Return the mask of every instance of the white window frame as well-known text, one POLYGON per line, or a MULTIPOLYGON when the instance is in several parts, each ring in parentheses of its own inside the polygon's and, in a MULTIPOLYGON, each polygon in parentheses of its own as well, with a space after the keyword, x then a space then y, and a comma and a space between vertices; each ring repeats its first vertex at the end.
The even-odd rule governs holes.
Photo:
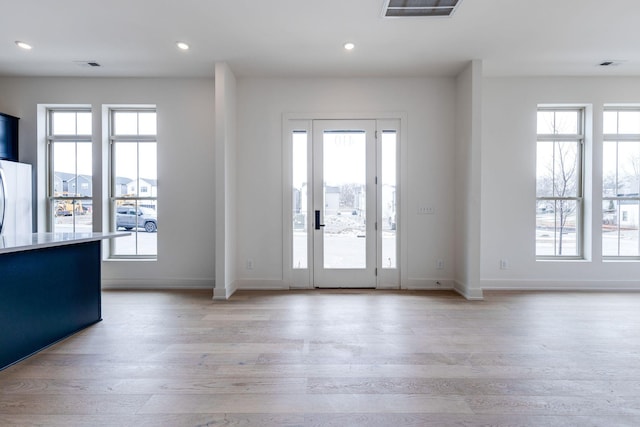
MULTIPOLYGON (((635 142, 640 144, 640 134, 623 134, 619 133, 611 134, 607 134, 603 132, 603 147, 605 142, 635 142)), ((602 202, 612 201, 616 203, 620 206, 620 202, 626 201, 637 202, 640 204, 640 195, 636 196, 606 196, 602 193, 602 202)), ((640 112, 640 106, 636 106, 608 105, 604 105, 603 114, 612 111, 616 112, 631 111, 640 112)), ((640 250, 638 255, 634 256, 624 255, 604 255, 604 244, 602 258, 606 261, 636 261, 640 260, 640 250)), ((617 183, 618 166, 616 164, 616 181, 617 183)), ((620 235, 618 234, 618 249, 619 251, 620 235)), ((621 217, 619 212, 618 224, 620 224, 621 217)), ((601 229, 601 239, 602 237, 602 227, 601 229)), ((617 232, 620 233, 619 227, 617 232)), ((604 174, 601 178, 604 179, 604 174)))
POLYGON ((540 201, 548 201, 554 203, 558 201, 576 201, 576 246, 577 254, 571 255, 538 255, 536 246, 536 260, 585 260, 584 240, 585 236, 584 218, 585 214, 584 190, 585 184, 584 174, 585 166, 585 150, 586 108, 581 106, 544 105, 537 108, 537 112, 546 111, 556 112, 569 111, 574 111, 579 113, 578 134, 540 134, 536 133, 536 144, 543 141, 560 142, 578 142, 579 150, 577 164, 579 171, 577 171, 577 192, 576 196, 568 197, 538 197, 536 189, 536 207, 540 201))
MULTIPOLYGON (((116 224, 117 201, 124 200, 135 202, 137 207, 140 201, 154 202, 157 205, 158 196, 140 197, 118 197, 116 190, 117 182, 115 158, 115 148, 117 142, 152 143, 157 143, 157 128, 155 135, 115 135, 115 123, 114 116, 119 112, 153 112, 157 114, 157 109, 155 105, 148 106, 136 106, 108 107, 108 130, 109 152, 109 227, 111 231, 117 231, 116 224)), ((139 254, 115 254, 116 243, 113 238, 109 240, 109 255, 108 259, 115 260, 157 260, 158 256, 158 246, 156 240, 156 253, 147 255, 139 254)), ((131 231, 131 233, 136 233, 140 231, 136 229, 131 231)), ((138 172, 138 179, 141 178, 138 172)), ((137 241, 136 243, 136 253, 137 251, 137 241)))
MULTIPOLYGON (((47 231, 52 232, 55 228, 54 207, 57 202, 62 201, 71 203, 75 211, 76 201, 91 201, 94 205, 94 191, 92 191, 92 196, 55 196, 55 191, 54 162, 52 145, 58 142, 87 143, 93 144, 93 137, 92 133, 87 135, 54 135, 53 130, 53 115, 57 112, 92 113, 91 106, 57 106, 46 108, 46 175, 47 200, 46 209, 46 227, 47 231)), ((74 215, 73 226, 73 232, 75 232, 76 223, 74 215)))

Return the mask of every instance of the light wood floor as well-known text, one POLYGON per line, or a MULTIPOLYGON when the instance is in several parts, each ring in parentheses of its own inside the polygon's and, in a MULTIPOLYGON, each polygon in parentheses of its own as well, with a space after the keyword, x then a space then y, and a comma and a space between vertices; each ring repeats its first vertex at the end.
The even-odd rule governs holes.
POLYGON ((108 291, 103 294, 104 321, 0 373, 0 426, 344 426, 640 426, 640 293, 489 293, 483 302, 469 302, 449 292, 326 291, 239 292, 226 302, 212 302, 210 292, 108 291))

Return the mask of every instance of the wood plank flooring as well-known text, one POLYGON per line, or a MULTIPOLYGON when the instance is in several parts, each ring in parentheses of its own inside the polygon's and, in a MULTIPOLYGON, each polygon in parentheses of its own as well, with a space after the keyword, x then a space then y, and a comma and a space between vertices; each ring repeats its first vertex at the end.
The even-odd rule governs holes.
POLYGON ((640 293, 487 293, 485 301, 470 302, 450 292, 318 290, 279 292, 239 292, 226 302, 211 301, 211 291, 104 291, 102 322, 0 373, 0 426, 487 426, 640 426, 640 293))

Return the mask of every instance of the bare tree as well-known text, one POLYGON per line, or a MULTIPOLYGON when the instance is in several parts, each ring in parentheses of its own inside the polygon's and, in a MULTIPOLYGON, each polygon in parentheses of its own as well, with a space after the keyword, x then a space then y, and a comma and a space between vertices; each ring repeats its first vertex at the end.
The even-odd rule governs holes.
POLYGON ((630 170, 625 167, 625 174, 627 177, 627 183, 618 183, 618 187, 625 185, 629 188, 626 189, 627 193, 638 193, 640 184, 640 155, 636 153, 635 155, 630 155, 628 161, 629 166, 630 170))
POLYGON ((340 186, 340 197, 339 202, 340 208, 352 208, 355 206, 356 190, 356 184, 344 184, 340 186))
POLYGON ((574 143, 565 144, 556 142, 555 147, 557 151, 556 159, 558 168, 554 172, 554 192, 556 197, 562 198, 556 202, 557 215, 559 216, 559 229, 558 254, 562 256, 563 248, 563 241, 564 231, 567 226, 567 220, 575 213, 577 205, 575 201, 566 198, 577 196, 578 172, 578 163, 576 158, 577 152, 577 145, 574 143))

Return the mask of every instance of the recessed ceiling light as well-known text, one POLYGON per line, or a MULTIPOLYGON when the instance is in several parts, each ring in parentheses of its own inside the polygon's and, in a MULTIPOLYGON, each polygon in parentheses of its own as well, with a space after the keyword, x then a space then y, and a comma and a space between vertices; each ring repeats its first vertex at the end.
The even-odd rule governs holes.
POLYGON ((19 47, 25 50, 31 50, 32 48, 33 47, 29 44, 25 42, 21 41, 16 41, 15 44, 19 47))
POLYGON ((179 49, 184 50, 189 50, 190 46, 185 42, 178 41, 180 42, 176 42, 176 45, 179 49))
POLYGON ((349 51, 354 49, 355 48, 355 44, 351 42, 348 42, 344 44, 344 48, 349 51))

